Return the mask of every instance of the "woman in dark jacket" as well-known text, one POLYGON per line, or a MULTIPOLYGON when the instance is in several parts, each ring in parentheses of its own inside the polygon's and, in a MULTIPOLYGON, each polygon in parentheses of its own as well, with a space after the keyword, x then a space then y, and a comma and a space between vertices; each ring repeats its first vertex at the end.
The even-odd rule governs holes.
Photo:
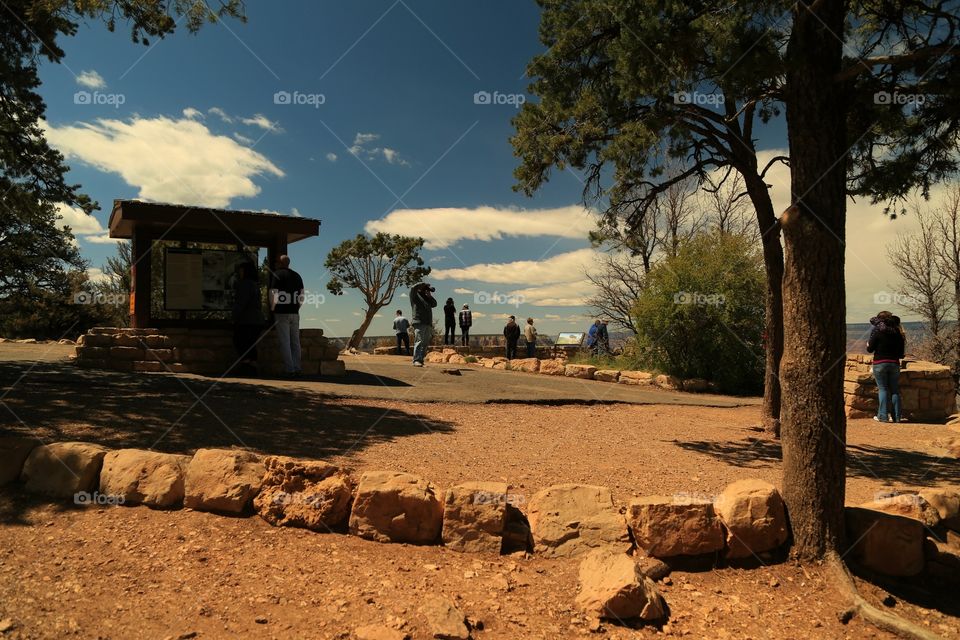
POLYGON ((239 275, 234 288, 234 303, 232 313, 234 325, 234 345, 238 355, 240 374, 257 375, 257 354, 256 345, 262 332, 263 320, 261 294, 257 271, 254 263, 246 262, 239 266, 239 275))
POLYGON ((902 416, 901 397, 899 387, 900 362, 905 353, 905 336, 901 325, 900 318, 887 311, 883 311, 870 320, 872 327, 866 350, 874 355, 872 369, 878 388, 878 412, 874 419, 879 422, 888 422, 888 399, 892 407, 892 413, 889 417, 891 422, 901 422, 902 416))
POLYGON ((457 313, 453 298, 448 298, 443 308, 444 314, 444 324, 445 328, 444 341, 444 345, 455 345, 455 333, 457 318, 457 313))

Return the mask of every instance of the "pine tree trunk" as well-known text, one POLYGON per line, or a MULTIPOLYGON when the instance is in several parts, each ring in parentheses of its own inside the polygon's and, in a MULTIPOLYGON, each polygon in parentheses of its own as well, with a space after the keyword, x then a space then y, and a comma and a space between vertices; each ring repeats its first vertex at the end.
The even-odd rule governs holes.
POLYGON ((783 347, 783 310, 782 287, 784 265, 779 226, 767 187, 757 175, 745 179, 747 191, 755 208, 762 244, 767 287, 765 298, 765 359, 764 392, 761 416, 762 425, 767 433, 773 437, 780 437, 781 390, 779 376, 783 347))
POLYGON ((844 256, 846 163, 845 102, 841 87, 832 80, 840 68, 846 4, 838 0, 814 0, 816 15, 810 14, 810 4, 803 0, 795 6, 793 28, 787 52, 786 104, 793 204, 781 218, 785 247, 785 265, 783 285, 784 351, 781 362, 782 410, 783 487, 794 536, 793 555, 800 560, 812 560, 841 549, 844 535, 845 457, 846 428, 842 389, 846 345, 844 272, 844 256))
POLYGON ((360 327, 355 331, 354 331, 348 344, 347 348, 353 348, 358 349, 361 342, 374 317, 379 310, 379 308, 370 307, 367 311, 360 327))

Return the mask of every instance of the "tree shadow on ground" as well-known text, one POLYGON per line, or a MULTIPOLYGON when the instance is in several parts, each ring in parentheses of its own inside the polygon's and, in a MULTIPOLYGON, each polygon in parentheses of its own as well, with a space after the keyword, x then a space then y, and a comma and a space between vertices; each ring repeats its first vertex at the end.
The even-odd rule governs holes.
MULTIPOLYGON (((942 482, 955 482, 957 476, 956 465, 936 454, 912 450, 868 445, 847 445, 847 476, 878 479, 889 482, 913 485, 932 485, 942 482)), ((675 445, 682 449, 711 456, 729 465, 744 468, 766 467, 779 465, 782 461, 782 449, 779 441, 749 437, 739 441, 672 441, 675 445)))
POLYGON ((73 440, 95 442, 111 448, 137 447, 172 453, 191 453, 201 447, 243 447, 264 453, 314 458, 328 458, 405 436, 452 432, 453 424, 402 410, 358 405, 298 387, 281 388, 244 381, 163 374, 143 374, 82 370, 66 363, 0 362, 0 435, 30 435, 45 442, 73 440))

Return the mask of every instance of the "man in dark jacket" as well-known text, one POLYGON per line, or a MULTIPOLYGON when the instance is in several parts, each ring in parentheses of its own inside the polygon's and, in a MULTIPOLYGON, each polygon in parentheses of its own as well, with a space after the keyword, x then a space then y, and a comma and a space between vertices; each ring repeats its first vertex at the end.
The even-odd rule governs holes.
POLYGON ((878 412, 874 420, 880 422, 888 422, 888 399, 892 407, 891 422, 898 422, 902 421, 901 410, 901 397, 899 387, 900 362, 905 353, 905 339, 899 318, 886 310, 870 320, 872 327, 866 351, 873 354, 873 372, 878 388, 878 412))
POLYGON ((472 325, 472 313, 467 304, 464 304, 458 318, 461 331, 461 342, 462 346, 469 346, 469 332, 472 325))
POLYGON ((301 276, 290 268, 290 258, 284 254, 277 259, 276 269, 272 274, 269 289, 269 300, 284 370, 285 376, 295 376, 301 374, 301 349, 299 333, 299 309, 303 301, 304 285, 301 276))
POLYGON ((448 298, 443 308, 444 314, 444 345, 455 345, 455 331, 457 320, 457 315, 455 305, 452 298, 448 298))
POLYGON ((509 361, 516 357, 517 345, 521 335, 521 330, 515 320, 515 316, 511 315, 503 330, 503 334, 506 340, 506 356, 509 361))
POLYGON ((432 309, 437 306, 437 302, 431 293, 436 290, 424 281, 412 287, 409 293, 412 310, 412 323, 415 330, 413 356, 413 365, 422 367, 424 362, 427 348, 432 338, 433 326, 432 309))

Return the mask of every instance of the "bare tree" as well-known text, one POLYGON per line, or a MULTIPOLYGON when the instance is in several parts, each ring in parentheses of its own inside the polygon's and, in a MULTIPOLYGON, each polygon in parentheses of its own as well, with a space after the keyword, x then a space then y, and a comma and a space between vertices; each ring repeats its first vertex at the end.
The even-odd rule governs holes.
POLYGON ((701 199, 707 226, 720 234, 738 235, 753 240, 760 240, 759 230, 751 204, 747 198, 742 176, 736 172, 729 170, 716 184, 710 183, 701 189, 701 199))
POLYGON ((940 262, 940 257, 950 250, 941 235, 941 227, 947 222, 944 218, 915 206, 914 211, 919 224, 919 231, 912 234, 900 234, 887 248, 887 254, 900 279, 897 304, 919 315, 926 325, 930 341, 925 350, 929 351, 927 357, 938 362, 944 362, 951 351, 949 336, 945 335, 944 322, 953 305, 952 293, 948 287, 949 281, 940 262))
POLYGON ((609 317, 612 322, 636 335, 637 331, 633 318, 633 309, 643 288, 649 267, 642 259, 622 253, 606 253, 602 258, 597 273, 586 272, 586 277, 596 288, 594 295, 587 299, 587 304, 601 315, 609 317))
POLYGON ((660 195, 652 205, 652 212, 655 217, 663 217, 664 237, 663 245, 666 253, 672 257, 676 256, 683 241, 695 235, 705 227, 706 223, 705 216, 698 211, 695 183, 689 177, 680 181, 671 183, 660 195))

